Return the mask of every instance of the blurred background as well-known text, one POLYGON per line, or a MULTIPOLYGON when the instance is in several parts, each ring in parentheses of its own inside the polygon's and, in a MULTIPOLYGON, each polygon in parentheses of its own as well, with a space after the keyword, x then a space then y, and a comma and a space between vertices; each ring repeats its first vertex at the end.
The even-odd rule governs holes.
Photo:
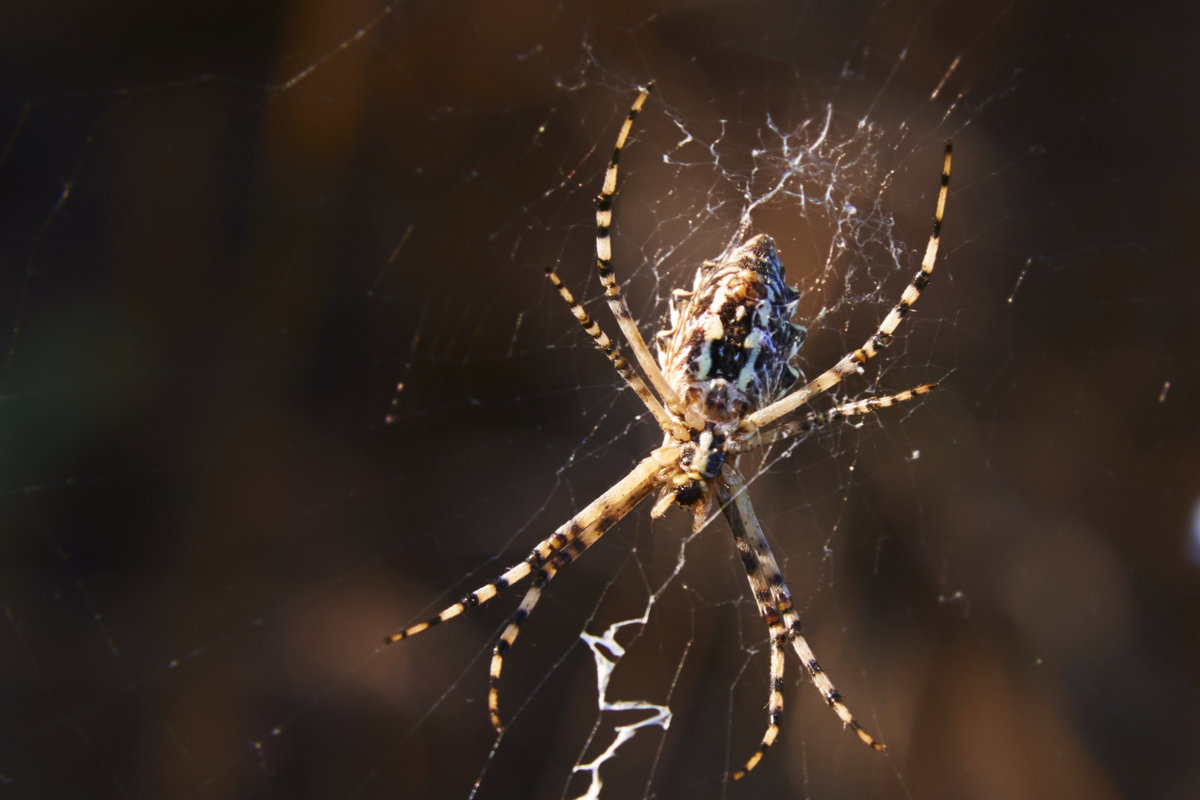
POLYGON ((1192 798, 1200 791, 1200 634, 1199 268, 1191 228, 1197 216, 1198 12, 1192 3, 814 2, 397 3, 308 1, 18 5, 0 29, 0 675, 0 785, 9 797, 580 797, 616 726, 646 720, 649 711, 597 711, 596 663, 579 636, 652 611, 617 637, 627 647, 606 697, 669 706, 670 728, 644 727, 600 771, 604 797, 1192 798), (928 399, 745 460, 753 499, 804 616, 807 637, 861 721, 890 745, 880 756, 845 732, 789 657, 783 736, 751 777, 726 783, 762 737, 767 691, 766 637, 722 520, 691 539, 686 514, 634 512, 552 584, 506 663, 500 703, 511 725, 498 740, 486 719, 487 659, 519 592, 411 642, 384 648, 383 636, 430 615, 497 573, 620 477, 662 438, 544 281, 550 263, 614 334, 592 272, 593 204, 612 144, 639 84, 657 83, 625 155, 616 214, 616 264, 645 335, 661 327, 671 293, 738 237, 740 222, 776 237, 810 332, 799 366, 811 376, 860 343, 900 294, 926 245, 944 140, 955 140, 954 174, 936 277, 891 348, 835 394, 846 400, 942 380, 928 399))

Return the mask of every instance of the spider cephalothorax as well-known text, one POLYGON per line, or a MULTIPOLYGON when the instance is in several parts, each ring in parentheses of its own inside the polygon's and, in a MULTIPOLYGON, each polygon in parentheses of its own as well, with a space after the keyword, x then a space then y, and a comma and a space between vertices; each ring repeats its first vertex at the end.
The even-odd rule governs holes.
POLYGON ((854 418, 931 392, 933 384, 816 409, 810 404, 879 353, 928 283, 935 264, 949 179, 952 150, 947 142, 932 231, 920 267, 895 305, 864 344, 797 389, 798 372, 792 365, 806 331, 792 321, 800 296, 787 282, 771 237, 756 235, 723 259, 701 265, 691 290, 676 292, 671 305, 669 328, 659 333, 657 364, 630 312, 612 268, 611 231, 619 156, 650 89, 640 91, 621 129, 596 203, 596 263, 605 298, 641 370, 635 369, 550 268, 547 275, 576 318, 662 430, 665 441, 608 490, 534 547, 527 558, 428 620, 407 627, 385 639, 395 643, 492 600, 502 590, 532 576, 532 584, 496 644, 491 664, 488 708, 492 724, 501 731, 498 685, 504 659, 549 580, 644 500, 658 492, 652 515, 661 515, 673 502, 691 508, 697 527, 705 523, 714 505, 728 522, 770 642, 768 723, 757 751, 731 777, 737 780, 755 767, 778 736, 783 706, 785 648, 794 650, 814 686, 847 727, 872 749, 885 749, 855 719, 800 632, 800 621, 785 581, 749 499, 746 479, 736 464, 739 454, 799 435, 837 419, 854 418), (804 408, 804 415, 785 419, 804 408))

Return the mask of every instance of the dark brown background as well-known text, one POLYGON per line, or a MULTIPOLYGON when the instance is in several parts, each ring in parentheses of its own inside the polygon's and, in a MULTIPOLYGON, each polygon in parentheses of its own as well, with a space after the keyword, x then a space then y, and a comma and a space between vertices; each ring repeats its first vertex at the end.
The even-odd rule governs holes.
MULTIPOLYGON (((894 351, 851 390, 895 390, 948 375, 940 392, 909 412, 808 441, 754 487, 754 498, 799 600, 814 647, 860 716, 891 745, 886 758, 859 746, 801 680, 789 680, 784 738, 747 782, 721 783, 762 734, 767 677, 761 634, 722 524, 698 537, 613 686, 619 696, 671 697, 675 718, 665 739, 650 731, 606 777, 612 797, 1186 798, 1198 792, 1196 506, 1200 498, 1197 357, 1197 18, 1189 4, 985 3, 542 3, 399 4, 311 2, 25 4, 0 25, 0 332, 0 605, 0 782, 11 797, 464 797, 486 765, 480 798, 577 796, 584 786, 568 778, 595 720, 593 666, 575 636, 639 610, 675 563, 683 515, 652 525, 640 510, 552 587, 506 666, 504 704, 513 723, 492 761, 485 705, 488 647, 516 599, 397 648, 376 641, 490 577, 620 475, 657 439, 544 284, 540 267, 549 260, 589 299, 590 203, 617 125, 639 81, 659 82, 630 150, 617 236, 637 310, 653 320, 673 286, 732 231, 721 211, 676 254, 663 244, 719 181, 660 162, 681 137, 675 119, 712 133, 731 120, 723 157, 753 148, 767 113, 784 130, 833 104, 843 126, 865 115, 881 128, 899 242, 923 247, 942 140, 953 134, 958 152, 939 274, 894 351), (964 58, 936 102, 927 97, 957 54, 964 58), (400 378, 396 424, 381 424, 400 378)), ((812 330, 805 367, 827 363, 879 318, 904 278, 812 330)), ((807 247, 785 204, 763 214, 787 254, 807 247)))

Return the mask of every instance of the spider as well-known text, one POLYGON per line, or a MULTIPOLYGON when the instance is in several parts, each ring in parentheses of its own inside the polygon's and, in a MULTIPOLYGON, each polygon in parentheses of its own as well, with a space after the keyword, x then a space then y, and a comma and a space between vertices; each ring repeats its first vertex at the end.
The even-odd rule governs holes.
POLYGON ((661 427, 665 440, 623 478, 534 547, 527 558, 431 618, 385 638, 393 644, 492 600, 503 590, 533 575, 532 583, 495 646, 491 662, 488 707, 492 725, 501 733, 498 685, 504 659, 549 581, 650 495, 658 493, 650 515, 660 517, 673 503, 692 510, 697 531, 716 505, 728 522, 770 642, 768 724, 758 749, 730 779, 738 780, 754 769, 777 738, 782 717, 785 651, 790 644, 821 696, 860 740, 877 751, 886 750, 855 718, 801 634, 801 623, 783 576, 748 497, 746 480, 737 465, 739 455, 842 419, 863 415, 931 392, 937 384, 924 384, 896 394, 845 403, 773 426, 862 367, 883 348, 930 280, 937 254, 951 168, 951 144, 947 141, 932 231, 919 269, 894 307, 865 342, 811 381, 793 390, 801 373, 791 364, 805 338, 805 328, 791 321, 801 295, 788 284, 772 238, 764 234, 752 237, 724 259, 700 266, 691 290, 676 290, 670 307, 670 327, 657 334, 658 360, 653 357, 639 330, 612 269, 611 229, 620 155, 653 84, 641 88, 619 132, 596 204, 596 264, 607 302, 642 373, 637 372, 549 266, 547 276, 576 319, 661 427))

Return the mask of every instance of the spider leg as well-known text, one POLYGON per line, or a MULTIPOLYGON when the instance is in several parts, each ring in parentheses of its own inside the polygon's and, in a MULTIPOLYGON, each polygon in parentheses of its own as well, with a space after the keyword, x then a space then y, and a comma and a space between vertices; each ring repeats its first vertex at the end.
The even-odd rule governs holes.
POLYGON ((643 107, 653 86, 652 82, 640 90, 621 128, 606 172, 602 189, 596 200, 596 238, 597 268, 608 304, 637 361, 668 409, 681 416, 682 408, 678 395, 669 385, 645 342, 612 270, 611 228, 613 219, 612 202, 617 189, 618 167, 620 156, 630 134, 634 120, 643 107))
POLYGON ((686 428, 670 416, 640 376, 632 368, 612 341, 598 324, 577 301, 569 289, 565 286, 551 266, 546 271, 547 276, 569 308, 582 328, 593 340, 621 376, 642 401, 664 431, 671 431, 676 439, 687 438, 686 428))
POLYGON ((578 527, 568 542, 557 549, 541 564, 531 585, 494 648, 490 669, 488 705, 491 722, 498 732, 504 729, 499 713, 499 699, 498 684, 502 669, 504 656, 513 646, 522 626, 539 600, 545 586, 559 570, 569 564, 596 542, 611 528, 661 485, 660 469, 668 462, 656 458, 659 454, 679 452, 672 446, 666 446, 658 449, 623 480, 599 498, 572 520, 578 527), (642 466, 647 466, 645 476, 636 474, 642 466))
POLYGON ((737 781, 754 769, 777 739, 783 712, 783 681, 785 662, 785 653, 784 646, 789 636, 781 623, 776 633, 773 628, 770 634, 772 638, 769 682, 770 690, 768 705, 768 727, 764 734, 759 747, 742 768, 730 774, 730 780, 737 781))
POLYGON ((576 540, 598 526, 607 530, 660 485, 662 469, 678 457, 678 447, 664 446, 653 451, 610 489, 557 529, 548 537, 536 545, 525 560, 511 567, 495 580, 476 589, 428 620, 415 624, 385 638, 384 643, 394 643, 423 632, 433 626, 449 620, 493 599, 502 590, 521 581, 550 562, 560 552, 574 552, 576 540))
POLYGON ((494 648, 489 673, 489 683, 488 706, 490 721, 497 732, 503 732, 503 725, 499 712, 499 679, 502 671, 504 655, 514 644, 521 627, 539 600, 544 587, 557 573, 558 567, 551 562, 542 566, 494 648))
MULTIPOLYGON (((769 575, 748 539, 740 533, 743 529, 731 523, 736 547, 746 569, 748 579, 761 615, 767 623, 771 646, 769 681, 768 724, 758 748, 741 769, 731 774, 730 780, 739 780, 756 767, 777 739, 783 712, 783 682, 785 667, 785 647, 790 637, 776 602, 776 593, 771 590, 769 575)), ((724 510, 729 508, 729 498, 723 488, 718 488, 718 494, 724 510)))
POLYGON ((895 394, 879 397, 871 397, 839 405, 825 411, 810 411, 801 419, 791 421, 764 433, 753 431, 741 435, 726 446, 726 453, 739 453, 821 428, 837 420, 856 417, 911 400, 918 396, 930 393, 937 387, 937 382, 918 386, 895 394))
MULTIPOLYGON (((874 738, 854 717, 838 691, 823 670, 801 632, 801 623, 792 603, 789 591, 749 499, 744 478, 736 468, 727 464, 722 470, 722 480, 715 483, 723 513, 731 527, 739 553, 746 568, 760 611, 771 627, 780 616, 786 631, 784 641, 790 641, 815 686, 827 703, 864 743, 879 751, 886 750, 885 745, 874 738), (764 594, 761 585, 767 586, 764 594)), ((735 775, 735 779, 757 764, 762 752, 769 746, 770 728, 758 753, 752 757, 745 770, 735 775)))
POLYGON ((943 167, 931 234, 919 269, 895 306, 860 348, 846 355, 832 367, 797 391, 749 415, 742 421, 741 430, 748 431, 762 427, 777 419, 794 411, 813 397, 827 391, 846 377, 862 370, 862 365, 888 344, 900 322, 929 283, 938 250, 950 176, 952 147, 947 141, 944 157, 943 167))

